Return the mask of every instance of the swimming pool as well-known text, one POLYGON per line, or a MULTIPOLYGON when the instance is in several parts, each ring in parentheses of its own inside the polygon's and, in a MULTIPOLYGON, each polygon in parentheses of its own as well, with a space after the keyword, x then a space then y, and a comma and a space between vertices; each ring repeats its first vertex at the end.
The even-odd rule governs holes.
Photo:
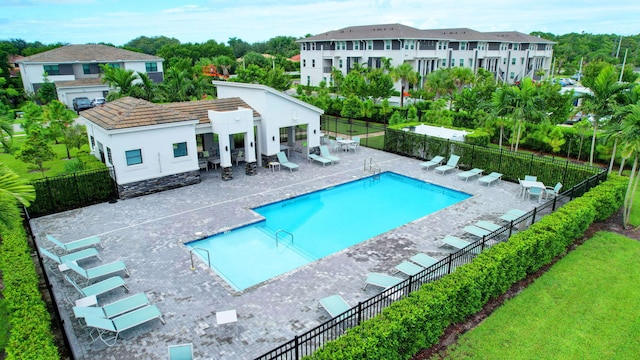
POLYGON ((386 172, 362 179, 252 209, 264 217, 262 221, 203 239, 187 243, 187 247, 194 250, 206 263, 208 250, 211 260, 211 268, 236 290, 243 290, 381 234, 466 199, 472 195, 394 173, 386 172))

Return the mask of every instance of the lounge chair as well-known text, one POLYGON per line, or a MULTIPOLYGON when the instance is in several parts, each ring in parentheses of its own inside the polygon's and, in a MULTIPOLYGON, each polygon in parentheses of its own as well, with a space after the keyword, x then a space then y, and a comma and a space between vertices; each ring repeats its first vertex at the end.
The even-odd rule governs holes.
POLYGON ((143 293, 139 293, 100 307, 92 307, 74 306, 73 311, 76 318, 83 318, 86 316, 97 316, 105 318, 113 318, 139 308, 150 304, 148 297, 143 293))
POLYGON ((367 275, 363 289, 364 291, 368 285, 372 285, 380 287, 387 289, 396 285, 404 280, 401 278, 395 277, 384 274, 372 272, 367 275))
POLYGON ((63 243, 54 237, 46 233, 46 238, 55 245, 59 248, 65 251, 69 252, 96 245, 103 247, 100 238, 96 236, 77 240, 66 243, 63 243))
POLYGON ((118 276, 111 277, 89 286, 82 288, 74 281, 67 275, 63 275, 66 281, 68 282, 79 292, 82 297, 86 297, 94 295, 97 296, 106 293, 119 287, 123 287, 127 293, 129 290, 125 283, 124 279, 118 276))
POLYGON ((510 209, 510 210, 499 218, 505 221, 510 222, 518 219, 526 214, 526 212, 516 209, 510 209))
POLYGON ((431 167, 438 166, 440 166, 444 160, 444 157, 440 156, 436 156, 431 159, 431 160, 424 162, 420 163, 420 166, 424 169, 428 171, 431 167))
POLYGON ((333 163, 337 163, 340 162, 340 158, 336 156, 331 155, 327 146, 325 145, 321 145, 320 148, 320 152, 321 156, 332 161, 333 163))
POLYGON ((185 344, 173 345, 169 345, 168 348, 169 356, 169 360, 193 360, 193 346, 190 342, 185 344))
POLYGON ((403 261, 395 267, 396 271, 396 273, 401 272, 409 276, 414 276, 424 270, 424 268, 411 262, 407 261, 403 261))
POLYGON ((322 298, 324 299, 319 300, 319 304, 327 311, 332 318, 334 318, 346 312, 351 308, 347 302, 339 295, 335 294, 328 297, 322 298))
POLYGON ((437 262, 437 260, 423 253, 418 253, 410 258, 410 260, 425 268, 427 268, 433 265, 437 262))
POLYGON ((326 164, 332 164, 332 161, 328 159, 318 155, 312 153, 307 156, 309 156, 309 160, 310 162, 313 160, 323 164, 323 166, 326 166, 326 164))
MULTIPOLYGON (((463 249, 472 243, 454 236, 448 235, 441 239, 443 243, 454 248, 459 249, 463 249)), ((479 253, 479 249, 474 249, 473 253, 479 253)))
POLYGON ((473 169, 466 171, 463 172, 458 174, 458 178, 463 179, 466 181, 470 178, 476 176, 480 176, 483 172, 485 170, 477 168, 473 168, 473 169))
POLYGON ((446 164, 436 167, 435 170, 437 172, 441 172, 443 176, 445 173, 458 167, 458 163, 460 159, 460 156, 456 155, 451 155, 446 164))
POLYGON ((493 172, 489 174, 484 176, 483 176, 478 179, 478 183, 486 184, 487 186, 491 186, 492 183, 496 181, 500 182, 503 175, 503 174, 497 172, 493 172))
POLYGON ((45 256, 56 263, 58 265, 60 265, 67 262, 85 260, 96 256, 100 261, 101 259, 98 252, 95 248, 89 248, 85 249, 75 252, 60 256, 52 253, 45 248, 39 247, 40 254, 45 256))
POLYGON ((299 169, 298 165, 289 161, 285 153, 281 151, 277 153, 278 162, 279 162, 281 166, 288 168, 291 172, 295 169, 299 169))
POLYGON ((462 229, 466 232, 478 237, 483 237, 490 234, 492 232, 491 231, 481 228, 477 226, 469 225, 471 226, 466 226, 462 229))
POLYGON ((499 225, 489 221, 481 220, 483 221, 478 221, 475 225, 478 227, 491 231, 491 232, 496 231, 502 228, 503 227, 499 225))
POLYGON ((86 316, 85 319, 87 326, 95 328, 89 333, 93 341, 100 339, 108 346, 113 346, 117 341, 118 337, 121 332, 135 327, 157 318, 164 324, 165 322, 159 309, 154 305, 148 305, 112 319, 108 319, 96 316, 86 316), (93 334, 96 330, 96 335, 93 334), (107 334, 114 333, 110 335, 107 334))
POLYGON ((563 185, 561 185, 563 184, 559 182, 554 186, 556 187, 546 187, 545 192, 545 194, 547 197, 552 196, 557 196, 559 193, 563 185))
POLYGON ((128 277, 130 275, 127 268, 123 261, 115 261, 110 263, 87 269, 80 267, 75 261, 71 261, 64 264, 73 271, 89 282, 108 275, 112 275, 117 272, 124 271, 128 277))

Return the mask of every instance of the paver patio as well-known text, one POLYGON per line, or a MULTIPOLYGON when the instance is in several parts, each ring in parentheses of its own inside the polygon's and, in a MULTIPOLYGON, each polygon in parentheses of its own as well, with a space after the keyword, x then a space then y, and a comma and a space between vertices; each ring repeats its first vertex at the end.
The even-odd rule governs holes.
MULTIPOLYGON (((155 320, 123 333, 115 346, 107 347, 100 341, 92 342, 83 323, 73 318, 70 305, 62 300, 58 302, 76 359, 167 359, 167 345, 191 342, 197 359, 252 359, 327 320, 329 315, 318 305, 318 299, 339 293, 351 306, 381 291, 374 286, 361 291, 367 272, 393 273, 396 265, 420 251, 438 259, 456 250, 442 246, 440 239, 449 234, 463 236, 462 228, 479 220, 499 221, 499 216, 512 208, 528 211, 538 203, 518 197, 519 186, 506 181, 490 187, 458 180, 455 171, 444 175, 421 169, 421 161, 363 147, 356 153, 340 153, 341 163, 331 167, 309 162, 293 152, 290 160, 300 165, 299 172, 273 171, 260 167, 256 176, 244 176, 244 166, 235 167, 233 181, 221 181, 220 170, 203 172, 200 184, 117 202, 113 204, 105 203, 30 220, 39 245, 49 246, 43 236, 48 232, 64 242, 95 235, 102 237, 104 249, 99 249, 103 263, 123 259, 132 275, 125 279, 132 293, 145 292, 164 314, 166 325, 155 320), (257 217, 250 208, 371 175, 363 171, 364 161, 372 158, 385 171, 391 171, 473 194, 471 198, 244 291, 236 292, 195 256, 195 270, 191 269, 190 253, 183 243, 255 221, 257 217), (236 309, 238 316, 238 336, 232 326, 216 327, 215 312, 236 309)), ((60 274, 47 269, 58 298, 67 293, 77 297, 70 286, 62 281, 60 274)), ((101 299, 105 304, 123 297, 124 291, 118 290, 101 299)))

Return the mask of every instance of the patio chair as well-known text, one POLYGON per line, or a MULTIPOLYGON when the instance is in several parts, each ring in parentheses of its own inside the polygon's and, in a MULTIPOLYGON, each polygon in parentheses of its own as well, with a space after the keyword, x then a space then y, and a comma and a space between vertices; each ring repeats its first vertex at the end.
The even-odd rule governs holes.
POLYGON ((472 225, 468 226, 465 226, 463 229, 464 231, 473 235, 481 238, 491 233, 491 231, 479 227, 477 226, 472 225))
POLYGON ((277 153, 278 162, 279 162, 281 166, 288 168, 292 173, 294 169, 299 169, 298 165, 289 161, 285 153, 281 151, 277 153))
POLYGON ((509 222, 514 221, 518 219, 526 214, 527 213, 518 209, 509 209, 505 214, 500 217, 500 219, 509 222))
POLYGON ((485 170, 477 168, 473 168, 473 169, 466 171, 463 172, 458 174, 458 178, 463 179, 466 181, 470 178, 474 177, 475 176, 480 176, 483 172, 485 170))
POLYGON ((330 160, 334 163, 336 163, 340 162, 340 158, 336 156, 331 155, 326 145, 322 145, 318 148, 320 148, 320 155, 325 158, 330 160))
POLYGON ((238 166, 240 161, 245 161, 245 156, 243 151, 241 150, 240 149, 235 157, 236 166, 238 166))
POLYGON ((527 189, 527 195, 529 199, 530 199, 532 195, 535 196, 537 196, 538 200, 538 202, 540 202, 545 192, 545 188, 534 186, 533 186, 527 189))
POLYGON ((372 285, 380 287, 387 289, 396 285, 403 281, 404 279, 380 273, 370 272, 367 276, 363 290, 366 290, 367 285, 372 285))
MULTIPOLYGON (((451 235, 447 235, 446 237, 441 240, 444 244, 457 249, 463 249, 468 246, 472 244, 471 242, 467 241, 451 235)), ((479 249, 475 248, 474 250, 473 248, 473 253, 477 254, 481 251, 479 249)))
POLYGON ((437 260, 423 253, 418 253, 410 258, 410 260, 425 268, 427 268, 433 265, 437 262, 437 260))
POLYGON ((185 344, 173 345, 169 345, 168 348, 169 356, 169 360, 193 360, 193 347, 192 343, 187 343, 185 344))
POLYGON ((66 262, 65 265, 70 269, 79 275, 88 282, 89 282, 108 275, 112 275, 117 272, 124 271, 127 276, 130 276, 128 269, 123 261, 118 260, 110 263, 86 269, 81 267, 74 261, 66 262))
POLYGON ((96 316, 85 316, 86 325, 93 328, 89 334, 93 341, 100 340, 108 346, 112 346, 116 344, 119 334, 123 331, 133 328, 157 318, 164 324, 165 322, 159 309, 154 305, 148 305, 112 319, 108 319, 96 316))
POLYGON ((500 182, 503 175, 503 174, 497 172, 493 172, 489 174, 484 176, 483 176, 478 179, 478 183, 485 184, 490 187, 492 183, 496 181, 500 182))
POLYGON ((351 140, 353 141, 352 143, 348 144, 347 150, 349 151, 353 150, 356 153, 360 145, 360 137, 358 136, 353 136, 351 140))
POLYGON ((440 166, 444 160, 444 157, 440 156, 436 156, 431 159, 431 160, 424 162, 420 163, 420 166, 424 169, 428 171, 431 167, 438 166, 440 166))
POLYGON ((97 257, 101 261, 98 251, 94 248, 89 248, 85 249, 75 252, 60 256, 52 253, 45 248, 39 247, 40 254, 45 256, 59 265, 72 261, 78 261, 88 259, 93 257, 97 257))
POLYGON ((545 192, 545 194, 547 197, 552 196, 557 196, 559 193, 563 185, 559 182, 553 187, 546 187, 545 192))
POLYGON ((331 160, 321 156, 314 154, 311 153, 307 156, 309 156, 309 161, 311 162, 312 160, 320 163, 324 166, 326 166, 326 164, 332 164, 332 162, 331 160))
POLYGON ((86 316, 97 316, 105 318, 112 318, 150 304, 149 300, 145 293, 138 293, 100 307, 96 307, 92 306, 88 307, 80 306, 74 306, 73 309, 74 316, 77 318, 83 318, 86 316))
POLYGON ((327 312, 333 319, 340 315, 351 309, 349 305, 339 294, 335 294, 321 299, 320 298, 319 303, 327 312))
POLYGON ((46 234, 47 241, 48 240, 59 248, 67 252, 69 252, 96 245, 100 245, 100 247, 103 247, 100 238, 96 236, 77 240, 66 243, 60 241, 54 237, 48 234, 46 234))
POLYGON ((395 273, 401 272, 409 276, 414 276, 424 270, 424 268, 411 262, 407 261, 404 261, 399 264, 395 266, 396 271, 395 273))
POLYGON ((437 172, 441 172, 442 175, 451 170, 458 168, 458 163, 460 159, 460 156, 456 155, 451 155, 446 164, 436 167, 435 170, 437 172))
POLYGON ((537 181, 537 176, 526 175, 524 180, 527 181, 537 181))
POLYGON ((341 144, 337 142, 338 139, 333 140, 332 138, 329 142, 329 143, 331 147, 334 152, 340 150, 341 148, 341 144))
POLYGON ((125 283, 124 279, 118 276, 111 277, 89 286, 82 288, 74 281, 67 275, 63 275, 65 280, 71 284, 80 294, 82 297, 86 297, 94 295, 97 296, 108 292, 116 289, 120 287, 124 288, 127 293, 129 290, 125 283))

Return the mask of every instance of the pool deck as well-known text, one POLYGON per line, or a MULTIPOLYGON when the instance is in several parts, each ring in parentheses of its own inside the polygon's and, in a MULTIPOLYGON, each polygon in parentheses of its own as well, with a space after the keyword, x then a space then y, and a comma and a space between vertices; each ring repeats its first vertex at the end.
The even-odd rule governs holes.
MULTIPOLYGON (((499 216, 511 208, 530 211, 538 201, 518 198, 519 185, 504 181, 489 187, 478 184, 475 178, 466 182, 457 178, 455 170, 445 175, 421 169, 417 160, 362 147, 358 153, 337 153, 342 162, 331 167, 308 162, 299 154, 291 154, 290 160, 300 165, 299 171, 259 169, 256 176, 245 176, 243 164, 234 168, 234 180, 222 182, 219 169, 201 173, 203 181, 199 184, 136 198, 101 204, 30 220, 39 245, 51 248, 44 236, 47 232, 64 242, 96 235, 102 238, 104 249, 99 249, 103 263, 123 259, 132 275, 125 280, 132 293, 144 292, 164 315, 165 325, 155 320, 122 333, 114 347, 108 347, 100 341, 92 342, 84 323, 74 319, 68 302, 58 302, 76 359, 167 359, 167 345, 193 343, 195 357, 199 359, 252 359, 329 319, 329 315, 318 305, 319 299, 339 293, 351 306, 374 295, 382 289, 370 286, 362 290, 367 273, 372 271, 392 274, 396 265, 419 251, 439 259, 456 250, 442 245, 440 239, 447 235, 463 236, 462 228, 479 220, 488 220, 499 223, 499 216), (372 158, 385 171, 391 171, 472 194, 471 198, 244 291, 235 292, 194 255, 195 269, 191 269, 190 253, 183 243, 255 221, 256 215, 247 209, 371 175, 363 171, 363 162, 372 158), (238 316, 237 337, 233 325, 216 326, 215 313, 235 308, 238 316)), ((72 287, 64 282, 57 269, 48 271, 56 296, 61 299, 68 293, 74 300, 79 297, 72 287)), ((126 296, 121 288, 98 298, 103 305, 126 296)), ((98 261, 81 264, 90 267, 98 265, 98 261)))

